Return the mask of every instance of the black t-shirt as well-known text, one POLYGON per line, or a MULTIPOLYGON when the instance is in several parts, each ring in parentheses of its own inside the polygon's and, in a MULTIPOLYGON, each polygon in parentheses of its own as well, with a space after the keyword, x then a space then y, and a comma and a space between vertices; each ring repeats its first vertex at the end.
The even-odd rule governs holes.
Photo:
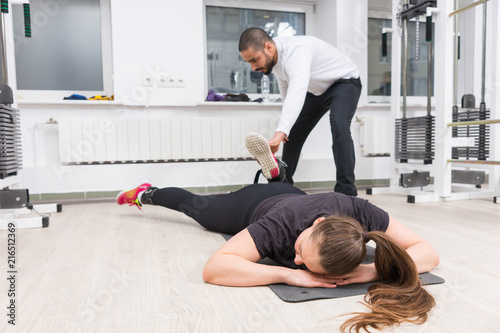
POLYGON ((277 196, 263 201, 255 210, 252 217, 251 223, 247 228, 256 245, 261 258, 270 258, 282 265, 292 268, 299 268, 294 262, 295 255, 294 244, 301 232, 312 225, 315 220, 320 217, 327 217, 331 215, 345 215, 356 219, 368 231, 385 231, 389 223, 389 217, 388 213, 363 199, 338 193, 320 193, 311 195, 289 194, 277 196))

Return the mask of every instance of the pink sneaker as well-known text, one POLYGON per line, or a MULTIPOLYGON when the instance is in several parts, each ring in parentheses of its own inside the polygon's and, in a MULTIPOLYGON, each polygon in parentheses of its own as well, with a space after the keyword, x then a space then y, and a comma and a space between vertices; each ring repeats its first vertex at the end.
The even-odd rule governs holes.
POLYGON ((146 191, 152 185, 146 182, 131 190, 125 191, 120 192, 117 196, 116 201, 119 205, 129 204, 129 206, 135 205, 141 210, 142 203, 138 200, 138 196, 140 192, 146 191))

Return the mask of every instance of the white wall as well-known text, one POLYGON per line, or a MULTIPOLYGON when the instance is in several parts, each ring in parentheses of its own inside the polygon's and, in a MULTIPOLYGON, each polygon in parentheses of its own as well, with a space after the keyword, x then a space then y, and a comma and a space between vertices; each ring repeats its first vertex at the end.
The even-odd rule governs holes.
POLYGON ((113 40, 113 52, 115 95, 117 101, 129 104, 140 104, 145 102, 151 105, 195 105, 204 99, 204 29, 203 4, 201 0, 176 1, 163 1, 147 0, 139 2, 118 0, 111 0, 111 13, 113 40), (146 99, 141 98, 142 84, 144 76, 148 74, 154 77, 160 73, 165 75, 183 78, 186 84, 186 88, 164 88, 152 89, 146 99))
MULTIPOLYGON (((57 125, 43 125, 51 118, 56 119, 69 116, 82 117, 117 117, 226 116, 250 116, 260 117, 279 116, 279 107, 239 107, 198 105, 205 98, 205 66, 203 0, 172 1, 153 1, 111 0, 115 103, 96 105, 62 104, 58 103, 34 104, 20 102, 24 161, 20 186, 29 188, 31 193, 54 193, 119 190, 147 179, 160 186, 178 186, 182 187, 247 184, 252 182, 254 173, 258 168, 255 162, 245 161, 102 165, 65 166, 58 163, 57 138, 57 125), (142 79, 147 74, 162 73, 185 78, 186 88, 159 88, 147 90, 142 87, 142 79)), ((354 47, 356 51, 351 54, 366 79, 366 37, 366 17, 367 9, 366 0, 353 2, 346 0, 319 0, 316 9, 317 14, 316 31, 317 35, 333 42, 342 42, 345 48, 354 47), (337 21, 333 35, 330 30, 332 21, 337 21)), ((328 118, 326 116, 311 134, 304 148, 302 159, 297 170, 295 181, 327 181, 335 179, 335 171, 331 149, 331 137, 328 118)), ((360 155, 358 141, 359 123, 353 123, 352 129, 358 155, 356 173, 358 179, 375 179, 388 178, 391 161, 389 157, 365 158, 360 155)), ((366 106, 359 108, 356 116, 390 115, 388 108, 366 106)))

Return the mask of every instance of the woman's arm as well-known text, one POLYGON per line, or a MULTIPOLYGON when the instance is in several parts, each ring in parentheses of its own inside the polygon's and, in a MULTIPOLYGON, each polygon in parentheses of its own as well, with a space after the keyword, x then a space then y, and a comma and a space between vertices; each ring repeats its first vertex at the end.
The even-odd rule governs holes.
MULTIPOLYGON (((389 224, 385 234, 401 245, 408 253, 415 263, 419 273, 427 272, 429 271, 439 264, 439 256, 433 247, 421 237, 411 230, 390 216, 389 224)), ((350 273, 337 277, 336 283, 339 285, 344 285, 354 283, 361 283, 374 281, 378 279, 378 275, 374 264, 372 264, 360 265, 350 273)))
POLYGON ((431 270, 439 264, 439 255, 435 250, 428 242, 404 225, 400 223, 392 217, 390 217, 389 225, 385 233, 402 246, 414 261, 417 267, 419 273, 427 272, 431 270))
POLYGON ((255 262, 261 259, 254 242, 248 231, 245 229, 226 242, 220 249, 215 252, 207 262, 203 271, 203 277, 206 282, 213 284, 229 286, 252 286, 265 285, 277 283, 284 283, 297 286, 308 287, 321 287, 332 288, 336 286, 331 279, 302 270, 296 270, 284 267, 259 264, 255 262))

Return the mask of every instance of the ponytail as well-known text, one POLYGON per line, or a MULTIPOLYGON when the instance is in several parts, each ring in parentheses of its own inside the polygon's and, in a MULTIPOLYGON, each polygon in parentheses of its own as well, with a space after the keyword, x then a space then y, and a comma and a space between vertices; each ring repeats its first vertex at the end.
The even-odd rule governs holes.
POLYGON ((366 313, 360 312, 353 313, 355 316, 347 320, 341 327, 342 332, 358 332, 362 329, 367 331, 368 327, 379 330, 390 326, 397 325, 406 321, 417 325, 422 324, 427 320, 429 312, 435 304, 434 298, 422 287, 416 266, 414 262, 405 249, 382 232, 376 231, 361 234, 367 240, 372 240, 376 243, 375 258, 375 265, 380 282, 372 284, 364 298, 366 305, 371 311, 366 313))

